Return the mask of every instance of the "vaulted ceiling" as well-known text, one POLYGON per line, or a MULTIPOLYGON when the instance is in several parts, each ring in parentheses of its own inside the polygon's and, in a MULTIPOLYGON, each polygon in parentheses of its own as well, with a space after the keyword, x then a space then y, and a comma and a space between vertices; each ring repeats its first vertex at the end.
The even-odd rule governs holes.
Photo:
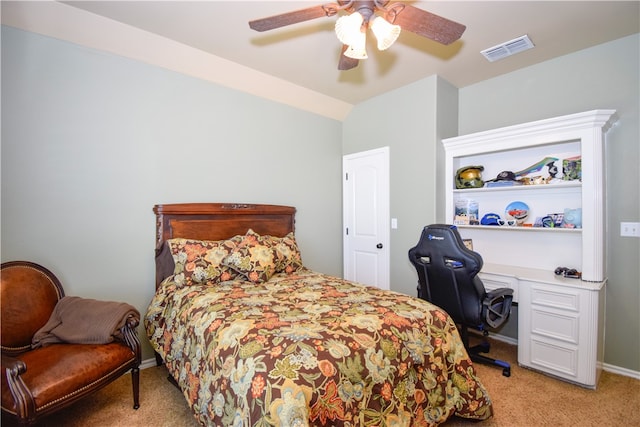
MULTIPOLYGON (((107 19, 114 23, 123 24, 255 70, 351 105, 435 74, 439 75, 457 87, 462 87, 560 56, 636 33, 640 31, 640 1, 414 1, 406 3, 463 24, 467 27, 460 40, 447 47, 404 30, 394 45, 382 53, 375 48, 373 40, 368 41, 368 59, 362 60, 357 68, 340 72, 337 67, 341 46, 334 32, 335 17, 324 17, 261 33, 251 30, 247 24, 251 20, 326 3, 322 1, 264 1, 77 1, 61 2, 87 17, 107 19), (488 62, 480 51, 527 34, 536 47, 495 62, 488 62)), ((10 13, 6 22, 15 26, 16 17, 10 13)), ((5 5, 13 2, 3 1, 3 23, 5 23, 5 5)), ((88 33, 87 38, 96 37, 88 33)))

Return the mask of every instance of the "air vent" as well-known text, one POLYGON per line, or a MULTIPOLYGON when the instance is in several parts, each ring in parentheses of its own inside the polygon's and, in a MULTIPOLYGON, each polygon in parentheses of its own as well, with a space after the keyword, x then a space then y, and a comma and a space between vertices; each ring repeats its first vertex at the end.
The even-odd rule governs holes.
POLYGON ((533 48, 534 45, 527 35, 525 35, 520 37, 484 50, 480 53, 490 62, 494 62, 523 51, 533 48))

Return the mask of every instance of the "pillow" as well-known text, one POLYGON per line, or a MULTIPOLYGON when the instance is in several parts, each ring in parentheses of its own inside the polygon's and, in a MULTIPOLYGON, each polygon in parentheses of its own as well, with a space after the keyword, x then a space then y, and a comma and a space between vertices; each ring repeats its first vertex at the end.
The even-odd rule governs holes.
POLYGON ((156 252, 155 262, 156 266, 156 278, 161 280, 161 281, 174 274, 175 264, 173 256, 171 252, 167 241, 162 243, 160 250, 156 252))
POLYGON ((222 262, 223 265, 246 277, 247 280, 256 283, 262 283, 268 281, 276 271, 279 264, 278 254, 274 247, 270 236, 261 236, 250 229, 247 233, 226 257, 222 262))
POLYGON ((301 255, 293 232, 291 232, 281 238, 271 236, 274 247, 278 254, 279 261, 278 272, 283 272, 290 274, 303 268, 303 264, 301 259, 301 255))
POLYGON ((187 286, 209 282, 217 283, 228 280, 232 280, 238 277, 236 271, 222 264, 223 260, 241 240, 243 236, 236 236, 228 240, 212 241, 205 241, 180 238, 166 240, 174 261, 174 277, 177 284, 187 286))

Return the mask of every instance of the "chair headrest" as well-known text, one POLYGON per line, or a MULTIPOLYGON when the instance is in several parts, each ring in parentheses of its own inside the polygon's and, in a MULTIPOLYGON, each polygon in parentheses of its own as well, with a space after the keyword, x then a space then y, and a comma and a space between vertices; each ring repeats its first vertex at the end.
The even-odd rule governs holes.
POLYGON ((469 273, 474 274, 481 270, 483 263, 482 257, 477 253, 467 248, 464 243, 455 225, 443 224, 433 224, 424 227, 418 244, 410 250, 409 255, 410 259, 414 263, 420 258, 429 257, 430 263, 436 266, 441 266, 451 261, 455 261, 462 262, 465 268, 469 273))

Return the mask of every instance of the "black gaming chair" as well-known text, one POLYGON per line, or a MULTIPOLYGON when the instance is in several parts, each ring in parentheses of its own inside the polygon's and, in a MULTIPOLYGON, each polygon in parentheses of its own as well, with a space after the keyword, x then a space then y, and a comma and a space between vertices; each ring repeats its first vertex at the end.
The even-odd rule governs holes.
POLYGON ((513 296, 513 289, 502 288, 487 292, 477 274, 483 266, 482 257, 465 246, 455 225, 435 224, 424 227, 418 244, 409 251, 409 258, 417 271, 419 280, 418 297, 433 303, 446 311, 457 324, 464 344, 472 360, 481 363, 488 363, 503 368, 503 375, 509 377, 511 372, 509 363, 484 356, 478 353, 488 353, 490 344, 486 341, 473 347, 469 346, 468 328, 473 328, 483 332, 484 336, 488 336, 487 327, 496 328, 502 325, 509 317, 513 296))

